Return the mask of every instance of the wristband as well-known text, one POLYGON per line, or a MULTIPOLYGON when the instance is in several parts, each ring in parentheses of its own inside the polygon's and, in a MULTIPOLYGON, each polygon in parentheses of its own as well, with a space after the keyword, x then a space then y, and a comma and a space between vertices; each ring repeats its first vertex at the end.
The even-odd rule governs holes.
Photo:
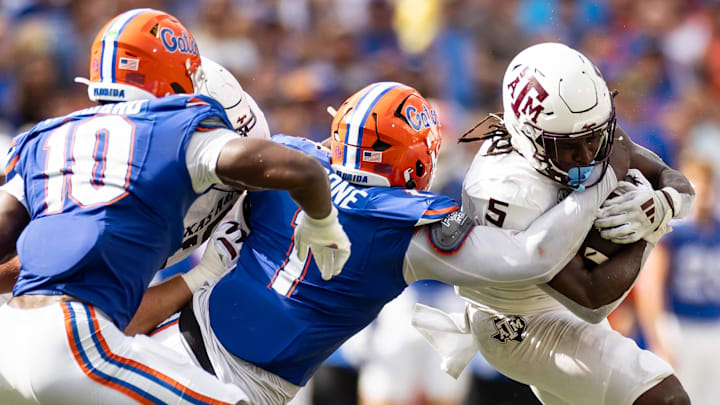
POLYGON ((304 220, 310 225, 314 227, 324 227, 332 223, 336 220, 338 213, 337 209, 333 206, 331 206, 331 210, 329 214, 325 218, 317 219, 313 218, 306 214, 304 214, 304 220))

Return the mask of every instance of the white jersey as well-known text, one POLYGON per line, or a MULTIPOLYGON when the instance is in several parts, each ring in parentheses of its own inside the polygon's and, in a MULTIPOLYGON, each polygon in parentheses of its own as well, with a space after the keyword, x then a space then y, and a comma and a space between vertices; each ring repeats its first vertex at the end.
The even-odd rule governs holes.
POLYGON ((166 261, 166 267, 173 265, 187 257, 193 251, 211 236, 216 226, 230 211, 242 193, 235 191, 225 191, 218 189, 211 189, 195 200, 184 217, 184 233, 182 246, 166 261))
MULTIPOLYGON (((486 142, 475 157, 463 183, 462 198, 463 211, 479 225, 495 226, 508 229, 525 230, 533 221, 568 195, 569 190, 538 172, 517 152, 494 155, 484 155, 490 142, 486 142)), ((524 314, 559 307, 559 303, 533 284, 518 287, 503 287, 487 286, 457 287, 457 293, 478 306, 484 306, 500 312, 518 314, 524 314)), ((556 255, 560 252, 546 251, 550 255, 556 255)))

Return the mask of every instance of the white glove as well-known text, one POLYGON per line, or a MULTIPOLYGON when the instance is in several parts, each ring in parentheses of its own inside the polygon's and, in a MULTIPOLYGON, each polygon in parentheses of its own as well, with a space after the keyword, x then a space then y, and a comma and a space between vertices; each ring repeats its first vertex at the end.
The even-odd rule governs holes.
POLYGON ((211 239, 207 244, 206 249, 198 265, 186 273, 181 275, 191 292, 195 292, 211 280, 219 279, 234 268, 239 257, 239 252, 246 235, 240 228, 239 224, 233 221, 229 221, 219 225, 211 239))
POLYGON ((337 218, 337 209, 332 206, 332 212, 324 219, 314 219, 308 216, 303 211, 299 215, 298 224, 295 229, 294 238, 297 249, 297 256, 301 261, 305 261, 309 247, 312 251, 312 254, 324 280, 329 280, 341 272, 343 266, 350 256, 350 248, 351 244, 337 218))
POLYGON ((214 233, 211 240, 222 262, 227 269, 233 269, 237 262, 242 245, 246 239, 247 235, 238 222, 232 221, 228 221, 220 224, 214 233))
POLYGON ((625 180, 618 183, 618 190, 624 193, 603 203, 598 216, 594 224, 600 231, 602 237, 618 244, 629 244, 644 238, 650 243, 655 244, 661 235, 672 230, 667 225, 674 214, 665 193, 660 190, 654 190, 652 186, 638 169, 630 169, 625 180))

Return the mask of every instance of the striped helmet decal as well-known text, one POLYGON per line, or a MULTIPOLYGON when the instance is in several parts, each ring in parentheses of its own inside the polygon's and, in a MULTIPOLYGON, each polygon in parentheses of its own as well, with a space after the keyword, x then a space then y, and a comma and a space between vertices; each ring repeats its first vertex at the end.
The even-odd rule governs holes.
MULTIPOLYGON (((358 102, 355 108, 351 111, 350 115, 346 120, 347 124, 345 140, 345 145, 362 145, 362 140, 363 128, 371 111, 380 99, 393 88, 400 86, 400 83, 392 82, 382 82, 371 86, 358 102)), ((360 153, 358 153, 359 148, 345 146, 343 156, 343 165, 347 165, 350 162, 355 162, 354 167, 357 169, 360 165, 360 153)))
POLYGON ((100 65, 100 82, 116 82, 115 70, 117 55, 117 42, 123 30, 133 18, 140 14, 152 10, 148 8, 138 9, 128 11, 118 16, 109 24, 102 37, 102 55, 100 65))

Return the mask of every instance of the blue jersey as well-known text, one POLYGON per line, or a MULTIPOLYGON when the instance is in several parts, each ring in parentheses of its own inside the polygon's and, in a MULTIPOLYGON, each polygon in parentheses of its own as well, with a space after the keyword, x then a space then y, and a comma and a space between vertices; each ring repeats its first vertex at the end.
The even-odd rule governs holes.
POLYGON ((200 96, 183 95, 93 107, 39 123, 28 132, 17 136, 9 154, 8 177, 21 176, 31 220, 17 241, 17 250, 22 267, 13 294, 66 294, 98 307, 122 330, 136 310, 151 279, 170 254, 180 247, 183 234, 183 216, 196 197, 185 162, 186 148, 193 132, 229 126, 223 108, 214 100, 200 96))
POLYGON ((666 244, 670 255, 670 264, 668 284, 669 309, 679 316, 700 319, 720 319, 720 222, 713 220, 701 228, 696 222, 687 222, 674 226, 673 232, 664 236, 661 241, 666 244))
POLYGON ((400 188, 376 187, 356 187, 330 172, 330 157, 312 142, 287 136, 274 136, 274 140, 315 156, 328 170, 333 202, 339 212, 339 220, 353 245, 351 255, 340 274, 329 281, 322 280, 320 272, 311 258, 300 262, 292 239, 299 209, 287 192, 267 191, 250 193, 250 234, 242 249, 237 268, 219 282, 212 291, 209 302, 211 326, 219 341, 233 354, 279 376, 296 385, 304 385, 320 364, 346 340, 370 323, 385 304, 397 296, 406 286, 402 272, 405 253, 417 225, 438 221, 459 208, 456 202, 444 196, 400 188))

